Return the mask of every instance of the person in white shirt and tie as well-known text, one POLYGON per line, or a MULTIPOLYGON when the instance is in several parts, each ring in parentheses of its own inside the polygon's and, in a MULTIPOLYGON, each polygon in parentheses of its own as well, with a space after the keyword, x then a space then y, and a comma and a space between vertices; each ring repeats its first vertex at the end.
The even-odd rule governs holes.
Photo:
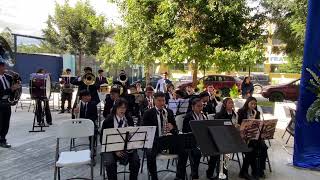
POLYGON ((159 92, 166 92, 167 88, 166 90, 166 86, 169 84, 173 84, 172 83, 168 78, 168 74, 166 71, 163 75, 163 78, 158 80, 156 87, 156 91, 159 92))
POLYGON ((13 85, 13 81, 11 76, 7 74, 5 74, 6 67, 4 62, 0 62, 0 147, 6 148, 10 148, 12 146, 11 145, 7 143, 6 138, 7 133, 8 133, 11 115, 11 107, 8 101, 8 99, 13 92, 14 91, 20 87, 17 85, 13 85))
MULTIPOLYGON (((126 163, 129 163, 130 176, 129 180, 137 180, 140 166, 140 160, 138 154, 136 150, 134 150, 130 152, 116 151, 118 152, 103 153, 104 164, 106 168, 107 174, 109 180, 117 180, 117 162, 118 160, 121 164, 126 165, 126 163)), ((111 112, 107 117, 105 121, 103 122, 100 135, 101 135, 100 140, 101 142, 103 138, 103 131, 104 129, 115 128, 121 128, 130 126, 134 126, 134 122, 132 118, 128 116, 126 112, 128 107, 128 102, 123 98, 119 98, 116 102, 111 112)))
POLYGON ((73 92, 73 90, 71 86, 71 69, 67 68, 69 69, 66 69, 66 76, 64 77, 63 78, 61 82, 59 83, 63 85, 63 87, 61 93, 61 111, 58 113, 64 113, 65 111, 65 101, 69 101, 68 102, 67 112, 70 113, 71 109, 71 103, 73 92))

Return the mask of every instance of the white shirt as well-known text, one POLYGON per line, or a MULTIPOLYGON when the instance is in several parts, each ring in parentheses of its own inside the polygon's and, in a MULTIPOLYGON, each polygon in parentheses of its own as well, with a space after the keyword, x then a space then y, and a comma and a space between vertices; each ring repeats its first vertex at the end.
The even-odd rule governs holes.
POLYGON ((165 92, 165 85, 166 83, 164 78, 160 79, 159 79, 156 86, 157 90, 156 88, 157 91, 165 92), (159 90, 158 88, 159 85, 159 90))
POLYGON ((207 118, 202 114, 197 115, 197 114, 192 111, 193 116, 194 120, 206 120, 207 118))
POLYGON ((10 84, 4 75, 0 75, 0 80, 1 80, 2 85, 3 85, 4 89, 10 88, 10 84), (5 82, 3 81, 3 76, 5 80, 5 82), (6 88, 6 87, 8 87, 6 88), (5 84, 4 84, 5 83, 5 84), (5 85, 5 86, 4 85, 5 85))
POLYGON ((125 117, 120 118, 120 117, 116 115, 117 116, 114 116, 113 120, 114 118, 114 128, 119 128, 117 127, 121 128, 125 127, 126 125, 126 121, 125 117), (120 127, 119 126, 120 120, 123 120, 122 126, 120 127))

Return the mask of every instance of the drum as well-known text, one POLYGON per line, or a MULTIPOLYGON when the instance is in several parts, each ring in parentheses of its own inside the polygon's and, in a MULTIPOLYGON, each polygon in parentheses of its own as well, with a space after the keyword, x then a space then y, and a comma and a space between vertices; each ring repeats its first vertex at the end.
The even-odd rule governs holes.
POLYGON ((30 75, 30 91, 31 99, 50 99, 51 91, 51 82, 50 75, 48 74, 44 74, 34 73, 30 75))
POLYGON ((107 84, 101 84, 100 87, 100 92, 106 94, 110 94, 110 92, 109 85, 107 84))

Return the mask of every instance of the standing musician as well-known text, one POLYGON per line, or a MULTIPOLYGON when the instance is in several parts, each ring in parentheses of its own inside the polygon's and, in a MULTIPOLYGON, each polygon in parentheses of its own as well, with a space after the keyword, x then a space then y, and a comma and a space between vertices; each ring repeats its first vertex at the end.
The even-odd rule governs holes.
MULTIPOLYGON (((233 124, 237 127, 239 127, 237 123, 237 115, 234 111, 234 103, 232 99, 228 97, 223 100, 221 110, 215 115, 215 119, 227 119, 231 120, 233 124)), ((219 174, 219 168, 218 168, 220 165, 220 155, 215 155, 217 156, 211 156, 208 164, 209 164, 207 172, 207 178, 212 177, 215 169, 217 170, 217 174, 219 174)), ((227 177, 228 179, 228 171, 224 166, 223 172, 227 177)))
POLYGON ((69 69, 66 69, 66 74, 59 83, 63 86, 61 92, 61 111, 59 112, 60 114, 65 112, 65 107, 64 109, 65 103, 65 101, 69 101, 68 102, 67 112, 70 113, 71 108, 71 104, 73 92, 73 89, 71 85, 71 69, 67 68, 69 69))
MULTIPOLYGON (((183 123, 183 130, 182 128, 183 133, 190 133, 192 132, 191 127, 189 123, 193 120, 207 120, 207 118, 202 112, 203 108, 203 104, 201 99, 199 98, 195 98, 192 102, 192 111, 188 112, 185 117, 183 123)), ((191 168, 191 173, 192 179, 199 179, 198 171, 201 157, 201 152, 198 148, 194 148, 192 149, 191 150, 189 156, 190 159, 192 159, 191 168)))
MULTIPOLYGON (((49 103, 49 99, 37 99, 36 102, 37 105, 35 106, 37 107, 35 111, 37 119, 38 125, 42 125, 40 124, 43 123, 43 118, 42 120, 43 114, 43 109, 44 107, 44 114, 46 118, 46 121, 48 125, 52 125, 52 118, 49 103), (44 105, 43 108, 42 107, 42 101, 44 105)), ((36 73, 41 74, 46 74, 46 72, 45 70, 41 68, 42 69, 38 69, 36 73)))
POLYGON ((6 136, 8 132, 9 128, 10 121, 11 115, 11 107, 9 103, 8 104, 8 100, 12 93, 19 88, 19 84, 13 84, 13 80, 11 75, 5 74, 6 67, 4 62, 0 62, 0 147, 6 148, 10 148, 11 146, 8 142, 7 144, 6 136))
POLYGON ((116 81, 113 82, 114 85, 118 85, 122 87, 122 93, 120 94, 122 98, 123 97, 126 96, 128 94, 128 90, 129 86, 128 78, 125 71, 123 70, 121 70, 116 81))
POLYGON ((177 167, 176 179, 185 179, 186 170, 185 166, 187 159, 187 155, 184 149, 184 142, 179 138, 176 124, 172 110, 165 108, 165 93, 159 92, 154 94, 154 99, 155 107, 150 109, 146 110, 143 116, 143 126, 156 126, 156 132, 154 141, 153 148, 147 150, 147 164, 150 175, 152 180, 158 180, 157 171, 156 158, 157 154, 162 152, 165 150, 169 150, 170 154, 178 154, 179 158, 178 162, 177 167))
MULTIPOLYGON (((72 119, 79 118, 89 119, 93 121, 95 129, 94 134, 94 144, 96 144, 97 130, 97 119, 98 119, 96 102, 92 101, 92 98, 90 92, 87 90, 85 89, 79 92, 79 102, 73 107, 72 114, 72 119)), ((89 138, 90 144, 90 148, 91 146, 91 138, 89 138)))
POLYGON ((120 89, 115 87, 112 87, 110 91, 110 94, 106 95, 105 104, 104 108, 103 115, 105 118, 110 114, 113 107, 115 103, 120 97, 120 89))
POLYGON ((209 100, 212 105, 213 103, 214 108, 215 108, 220 100, 220 98, 215 96, 217 95, 217 91, 214 87, 213 85, 208 85, 207 88, 206 87, 208 93, 210 97, 209 100))
MULTIPOLYGON (((105 163, 108 179, 111 180, 117 180, 117 161, 120 161, 120 164, 127 165, 125 164, 129 163, 130 176, 129 180, 137 180, 138 178, 138 174, 140 166, 140 160, 136 149, 132 151, 128 152, 121 151, 104 153, 103 152, 104 165, 105 163)), ((112 128, 121 128, 130 126, 134 126, 134 124, 133 120, 131 116, 127 116, 126 109, 127 111, 128 104, 126 100, 122 98, 121 98, 116 101, 116 102, 112 110, 111 114, 108 115, 106 119, 102 124, 100 141, 102 141, 103 137, 102 137, 104 128, 105 129, 112 128)))
MULTIPOLYGON (((90 93, 93 101, 94 102, 98 104, 100 103, 100 101, 99 97, 98 92, 97 93, 99 87, 96 83, 92 85, 87 86, 82 80, 82 78, 80 75, 79 77, 75 79, 75 80, 71 82, 71 84, 79 86, 78 87, 78 93, 83 90, 89 90, 90 93)), ((92 68, 88 67, 85 67, 84 69, 84 73, 86 74, 88 73, 92 73, 92 68)))
POLYGON ((104 84, 108 84, 108 82, 105 76, 103 75, 104 71, 101 69, 99 70, 98 71, 98 76, 96 78, 97 85, 100 87, 100 85, 104 84))
MULTIPOLYGON (((250 140, 248 144, 248 148, 252 148, 252 152, 245 153, 245 157, 243 161, 243 164, 240 171, 239 177, 242 178, 247 179, 251 177, 248 173, 248 169, 250 165, 252 170, 252 175, 255 179, 264 178, 265 178, 265 174, 264 171, 266 162, 267 154, 267 150, 268 148, 264 141, 265 140, 250 140), (259 161, 256 160, 259 159, 259 161)), ((244 105, 241 109, 238 110, 238 124, 241 125, 242 121, 245 119, 260 119, 260 113, 257 109, 257 100, 253 97, 248 97, 244 105)))

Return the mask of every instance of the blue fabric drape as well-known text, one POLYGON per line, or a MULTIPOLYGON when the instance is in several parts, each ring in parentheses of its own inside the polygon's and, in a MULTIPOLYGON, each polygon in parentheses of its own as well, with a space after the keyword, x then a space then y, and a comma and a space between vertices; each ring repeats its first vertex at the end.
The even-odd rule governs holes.
POLYGON ((312 169, 320 169, 320 123, 315 122, 309 123, 306 119, 306 113, 309 107, 317 97, 306 88, 310 86, 309 81, 311 77, 309 73, 306 70, 307 67, 316 72, 319 77, 320 72, 315 69, 316 65, 320 64, 320 0, 308 0, 308 14, 306 30, 306 34, 304 51, 303 64, 301 83, 300 92, 300 96, 298 105, 298 109, 296 118, 295 139, 293 162, 295 166, 312 169))

